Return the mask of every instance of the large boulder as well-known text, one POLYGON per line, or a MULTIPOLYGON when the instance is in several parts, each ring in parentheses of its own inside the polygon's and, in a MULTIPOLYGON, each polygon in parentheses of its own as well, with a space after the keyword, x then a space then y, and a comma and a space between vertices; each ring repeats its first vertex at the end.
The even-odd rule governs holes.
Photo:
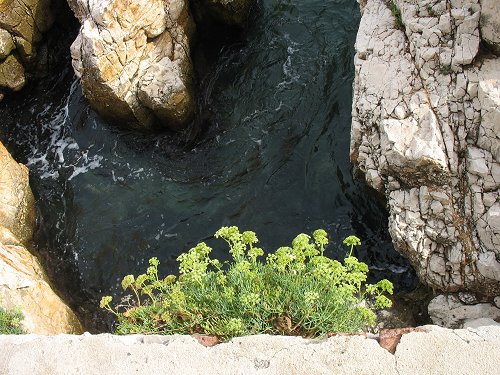
POLYGON ((83 91, 91 106, 104 117, 124 126, 142 129, 151 128, 156 122, 173 129, 180 129, 188 123, 194 113, 194 104, 192 88, 192 64, 190 56, 190 38, 194 30, 194 24, 191 17, 188 0, 99 0, 90 2, 85 0, 69 0, 70 5, 81 24, 80 33, 70 49, 76 74, 80 77, 83 91))
MULTIPOLYGON (((389 212, 389 229, 396 249, 409 259, 423 282, 433 288, 447 292, 469 291, 492 297, 500 295, 500 204, 499 200, 500 170, 500 60, 492 55, 480 55, 480 23, 482 0, 425 0, 417 2, 410 0, 392 0, 398 11, 393 15, 385 0, 368 0, 365 5, 356 42, 354 94, 352 115, 351 158, 356 168, 365 176, 367 183, 387 197, 389 212)), ((500 13, 494 13, 490 22, 498 22, 500 13)))
POLYGON ((22 311, 24 318, 22 325, 27 332, 41 334, 76 333, 82 332, 82 327, 75 315, 71 310, 52 289, 48 280, 37 258, 27 250, 32 237, 35 220, 34 198, 29 185, 29 178, 28 169, 23 165, 16 162, 0 142, 0 305, 5 308, 18 308, 22 311))
POLYGON ((35 71, 36 69, 38 46, 42 39, 42 34, 49 29, 53 22, 53 16, 51 10, 51 0, 0 0, 0 101, 3 97, 3 92, 11 90, 16 91, 20 90, 26 83, 26 71, 35 71))

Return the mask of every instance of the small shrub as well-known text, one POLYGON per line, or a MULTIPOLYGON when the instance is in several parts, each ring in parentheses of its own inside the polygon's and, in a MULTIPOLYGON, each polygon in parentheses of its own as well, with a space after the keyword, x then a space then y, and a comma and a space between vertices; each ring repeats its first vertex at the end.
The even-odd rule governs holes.
POLYGON ((394 18, 394 27, 400 30, 403 30, 404 26, 404 24, 402 20, 402 16, 400 11, 396 4, 395 4, 394 0, 388 0, 388 5, 392 15, 394 18))
POLYGON ((452 70, 451 65, 448 65, 440 64, 439 69, 441 74, 446 75, 448 75, 452 73, 452 70))
POLYGON ((0 334, 21 334, 25 333, 21 326, 21 323, 23 319, 23 315, 19 310, 15 309, 5 309, 0 306, 0 334))
POLYGON ((141 333, 150 334, 191 334, 198 333, 215 335, 222 339, 259 333, 297 335, 308 337, 324 336, 329 332, 356 332, 376 324, 376 318, 373 310, 390 306, 391 302, 385 294, 392 294, 393 286, 388 280, 382 280, 373 285, 365 285, 368 267, 352 255, 353 248, 361 243, 356 236, 348 236, 343 243, 350 247, 343 263, 325 256, 325 247, 329 243, 324 230, 316 230, 313 235, 299 234, 292 242, 292 247, 281 247, 261 261, 265 251, 255 245, 258 241, 256 234, 250 231, 240 233, 237 227, 222 227, 214 236, 227 242, 232 259, 227 265, 209 257, 212 249, 203 242, 178 257, 180 277, 170 275, 162 279, 158 275, 158 258, 151 258, 146 273, 138 276, 128 275, 123 278, 122 287, 134 294, 126 298, 115 308, 111 307, 112 298, 108 296, 102 298, 101 307, 116 315, 118 319, 117 334, 141 333))
POLYGON ((429 16, 434 17, 439 17, 439 15, 430 4, 428 5, 427 6, 427 11, 429 15, 429 16))

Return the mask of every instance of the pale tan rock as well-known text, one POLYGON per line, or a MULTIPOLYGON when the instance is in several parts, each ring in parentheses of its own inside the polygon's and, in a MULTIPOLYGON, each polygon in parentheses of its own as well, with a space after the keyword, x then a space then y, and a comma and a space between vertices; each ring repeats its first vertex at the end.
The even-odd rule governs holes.
POLYGON ((0 243, 0 304, 5 308, 19 308, 24 316, 22 326, 27 332, 45 335, 52 335, 62 333, 80 333, 84 330, 72 310, 53 291, 37 259, 23 246, 5 246, 0 243))
POLYGON ((2 60, 6 58, 15 48, 14 40, 9 32, 1 28, 0 29, 0 60, 2 60))
POLYGON ((176 129, 186 126, 193 114, 194 106, 192 87, 192 67, 189 42, 194 29, 194 24, 190 15, 188 2, 184 0, 102 0, 91 2, 80 0, 72 0, 68 2, 81 23, 80 33, 71 48, 73 66, 77 75, 81 77, 83 92, 93 108, 97 110, 102 116, 122 125, 138 128, 151 128, 157 119, 164 126, 176 129))
POLYGON ((0 305, 5 308, 19 308, 23 314, 24 318, 22 325, 27 332, 42 334, 75 333, 82 332, 82 328, 74 313, 70 309, 52 289, 44 272, 37 258, 29 252, 26 248, 31 240, 35 221, 35 211, 33 195, 29 186, 29 180, 28 169, 23 165, 16 162, 10 155, 4 146, 0 142, 0 305))
POLYGON ((23 165, 18 163, 13 159, 4 146, 0 142, 0 226, 8 229, 18 240, 21 244, 26 244, 31 240, 35 221, 34 197, 29 186, 29 176, 28 169, 23 165))
POLYGON ((472 374, 497 375, 500 364, 500 327, 490 326, 457 330, 451 330, 433 326, 427 326, 402 335, 394 355, 379 346, 375 339, 359 336, 335 336, 325 340, 307 340, 300 337, 288 337, 263 335, 242 337, 210 347, 205 347, 190 336, 166 336, 144 335, 116 336, 107 334, 95 335, 61 335, 49 337, 42 337, 35 335, 6 335, 0 338, 0 373, 7 375, 29 374, 33 375, 100 374, 125 375, 130 374, 227 375, 241 374, 252 375, 308 375, 331 374, 360 375, 377 374, 392 375, 441 374, 468 375, 472 374))

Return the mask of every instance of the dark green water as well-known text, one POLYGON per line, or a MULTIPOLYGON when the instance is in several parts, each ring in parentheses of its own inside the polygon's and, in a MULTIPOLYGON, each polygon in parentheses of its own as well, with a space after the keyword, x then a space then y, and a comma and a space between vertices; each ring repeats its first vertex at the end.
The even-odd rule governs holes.
POLYGON ((142 272, 151 256, 159 257, 165 273, 175 270, 177 256, 203 239, 217 246, 216 255, 224 255, 225 247, 210 238, 221 225, 233 225, 256 231, 264 248, 271 250, 289 243, 296 234, 324 227, 334 244, 330 252, 342 257, 339 244, 346 235, 357 234, 364 242, 357 255, 369 265, 375 278, 389 277, 402 288, 414 287, 415 276, 408 264, 394 251, 387 230, 386 212, 361 183, 353 181, 348 157, 352 94, 354 44, 360 16, 356 0, 264 0, 260 14, 243 41, 223 48, 200 85, 200 111, 209 114, 201 132, 143 134, 116 128, 103 121, 87 105, 67 59, 54 65, 55 73, 39 85, 1 105, 0 115, 7 130, 2 137, 16 157, 29 166, 40 213, 36 243, 58 288, 78 309, 89 327, 98 325, 93 303, 103 294, 118 293, 122 275, 142 272))

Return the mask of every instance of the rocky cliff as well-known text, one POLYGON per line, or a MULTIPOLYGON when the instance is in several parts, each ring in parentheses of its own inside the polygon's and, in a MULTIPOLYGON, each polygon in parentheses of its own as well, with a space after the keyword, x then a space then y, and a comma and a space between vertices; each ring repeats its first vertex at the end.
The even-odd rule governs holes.
POLYGON ((354 95, 352 115, 351 158, 356 168, 361 171, 369 185, 386 196, 389 210, 389 229, 396 249, 409 259, 423 282, 435 289, 447 292, 464 291, 475 292, 492 298, 500 294, 500 205, 499 198, 500 176, 500 60, 496 55, 500 42, 499 32, 500 2, 492 0, 424 0, 416 2, 411 0, 369 0, 360 2, 363 14, 356 42, 354 95))
POLYGON ((82 328, 77 318, 68 306, 54 293, 42 268, 37 258, 27 250, 32 237, 35 220, 34 198, 29 185, 28 169, 23 165, 16 162, 0 142, 0 305, 5 308, 20 308, 24 316, 22 324, 26 332, 41 334, 78 333, 82 332, 82 328))
POLYGON ((47 56, 46 47, 40 44, 43 33, 49 29, 53 21, 51 6, 51 0, 0 0, 0 102, 7 91, 17 91, 23 88, 27 81, 29 73, 36 75, 43 71, 43 65, 47 56))
MULTIPOLYGON (((91 2, 84 0, 67 0, 81 24, 80 33, 70 49, 76 74, 80 77, 83 91, 91 106, 104 117, 124 126, 142 129, 150 129, 156 124, 176 130, 186 126, 193 115, 195 107, 193 81, 193 67, 190 50, 191 42, 195 32, 195 25, 191 15, 189 0, 100 0, 91 2)), ((253 0, 217 1, 213 0, 197 3, 201 7, 206 6, 208 12, 231 24, 241 25, 248 16, 253 0)))

